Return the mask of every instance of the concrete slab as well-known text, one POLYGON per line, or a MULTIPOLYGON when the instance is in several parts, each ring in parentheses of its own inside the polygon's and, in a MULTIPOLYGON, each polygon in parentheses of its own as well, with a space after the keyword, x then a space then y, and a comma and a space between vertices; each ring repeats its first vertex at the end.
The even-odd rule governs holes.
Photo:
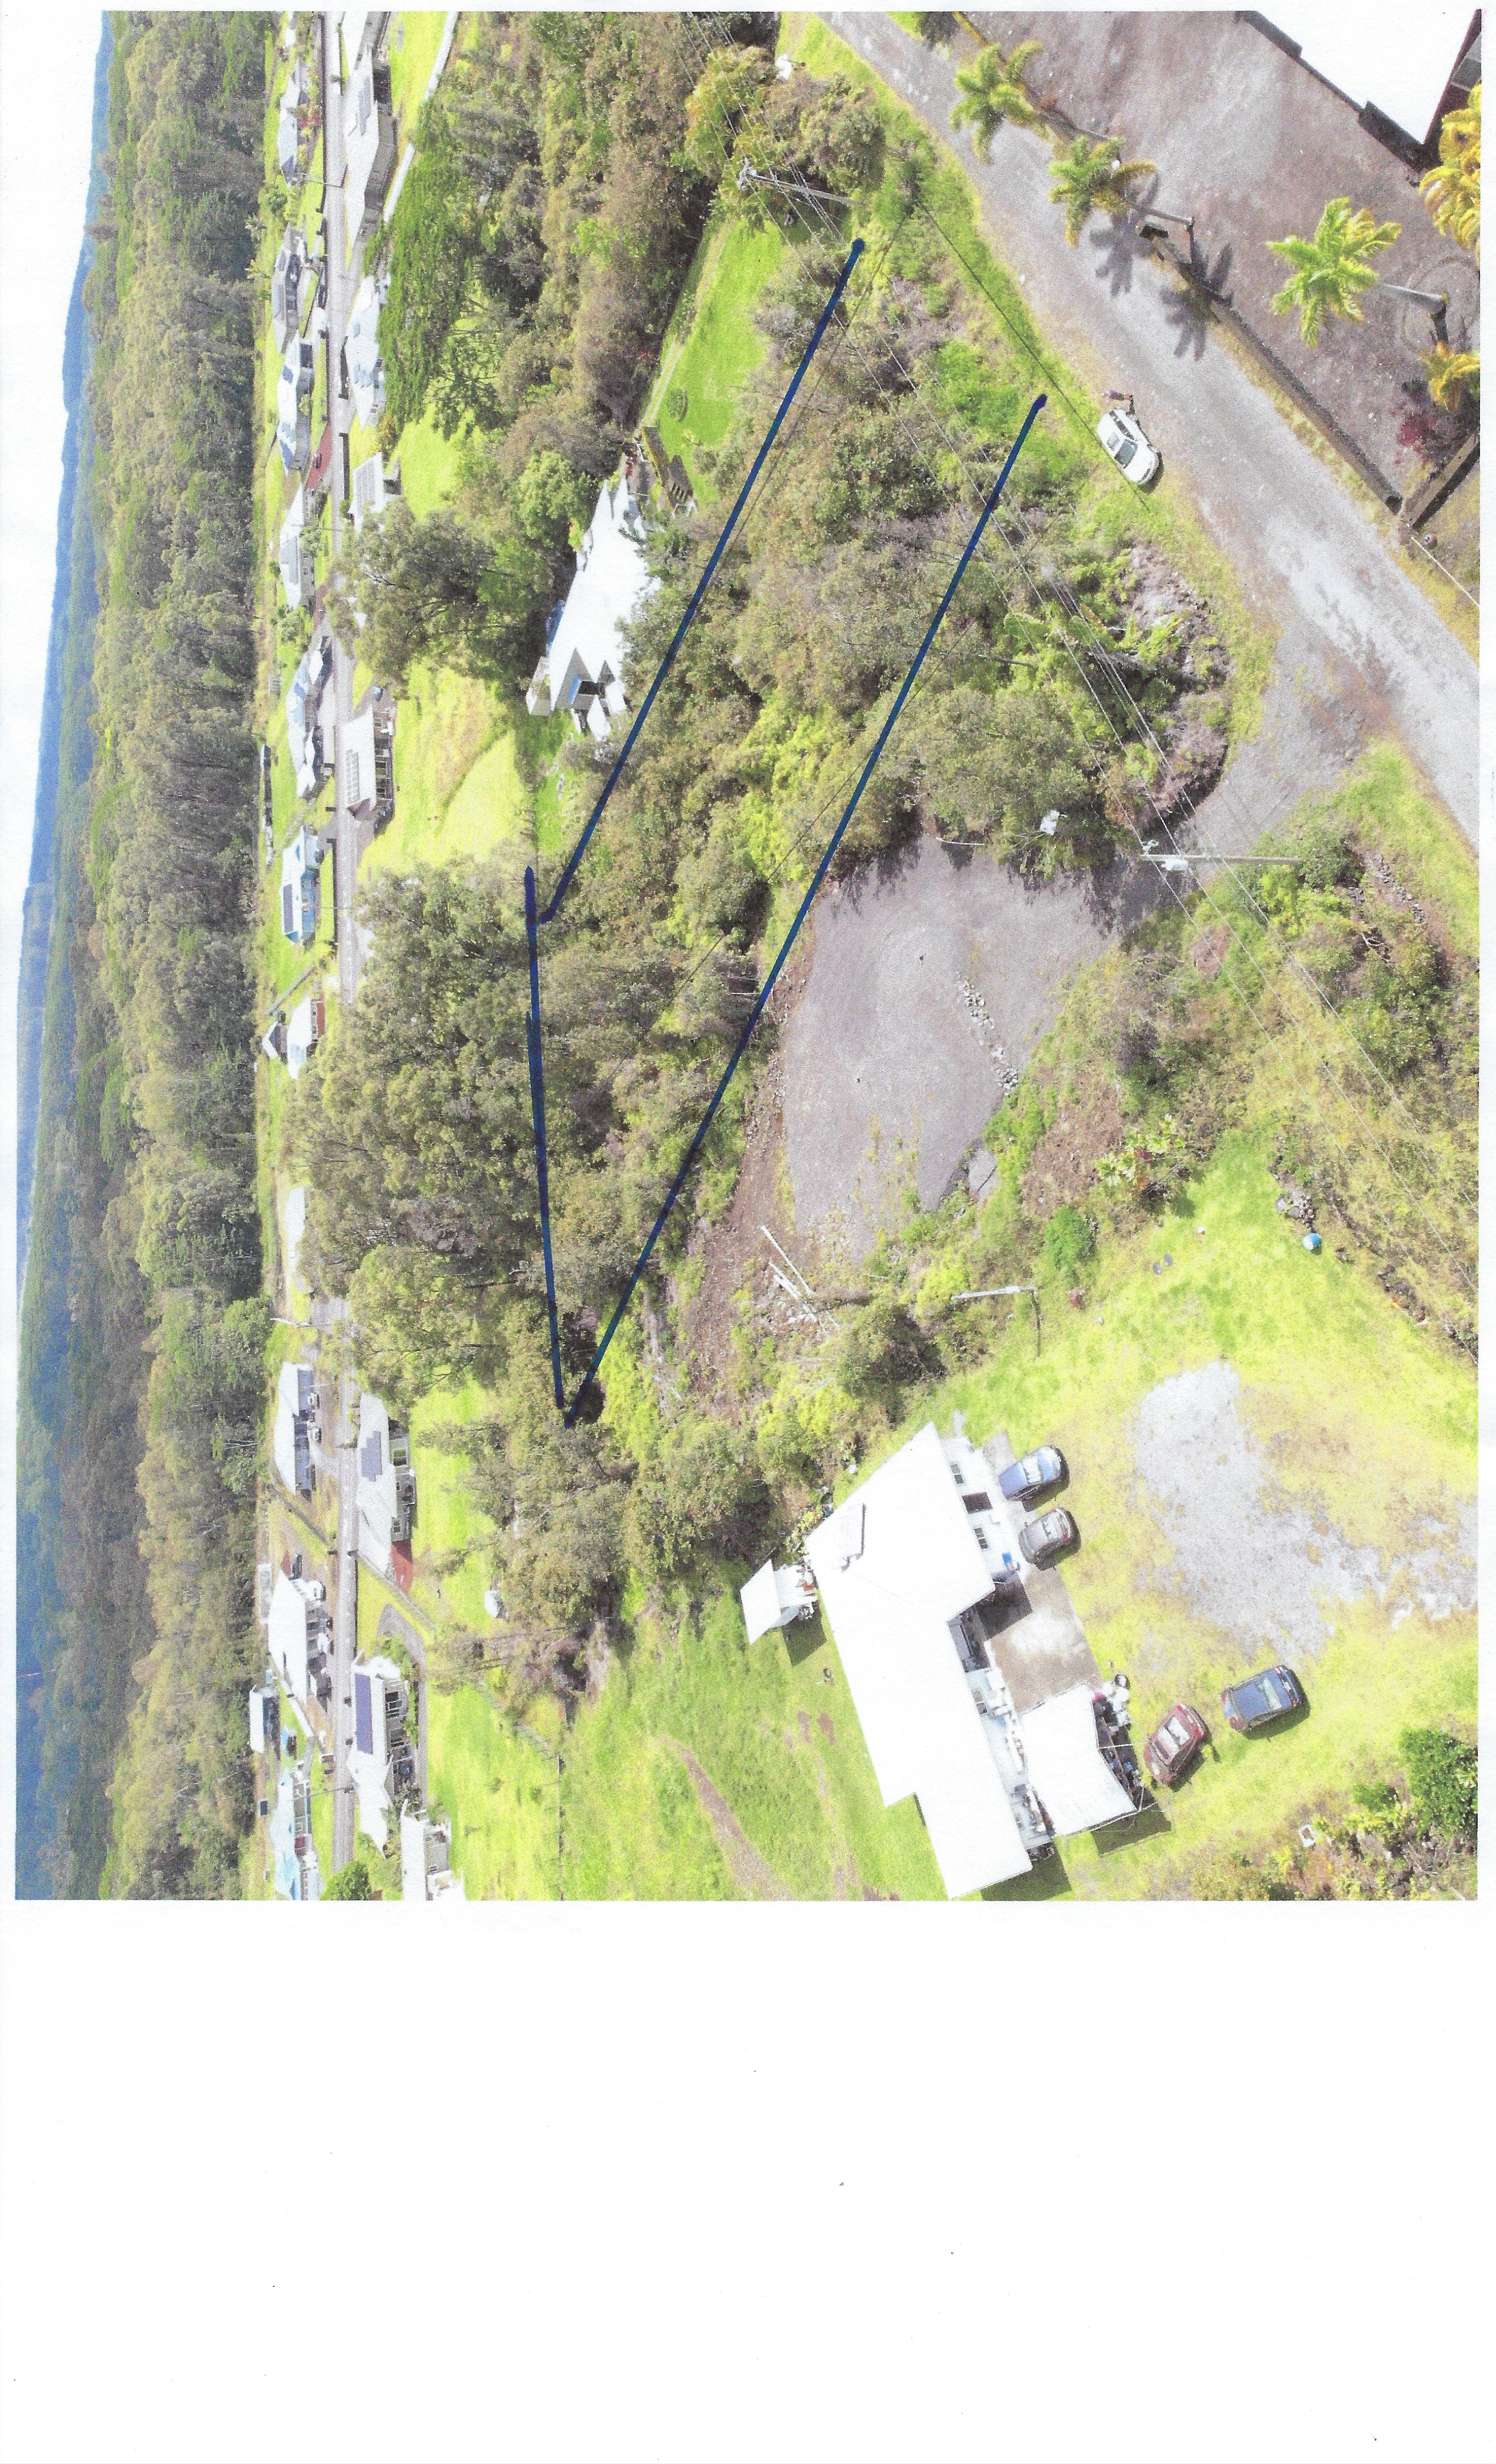
MULTIPOLYGON (((1098 1684, 1101 1674, 1060 1570, 1031 1567, 1022 1560, 1023 1583, 978 1613, 992 1660, 1008 1686, 1020 1715, 1077 1683, 1098 1684)), ((993 1505, 1009 1521, 1017 1556, 1016 1533, 1027 1515, 1008 1508, 997 1490, 997 1476, 1017 1459, 1005 1432, 999 1430, 979 1451, 993 1471, 993 1505)))

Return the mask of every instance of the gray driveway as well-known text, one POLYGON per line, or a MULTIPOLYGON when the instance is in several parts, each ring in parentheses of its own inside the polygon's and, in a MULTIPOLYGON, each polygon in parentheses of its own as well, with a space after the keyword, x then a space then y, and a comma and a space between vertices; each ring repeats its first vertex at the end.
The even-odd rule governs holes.
MULTIPOLYGON (((995 248, 1023 284, 1037 321, 1090 387, 1126 386, 1165 456, 1164 486, 1181 485, 1263 617, 1280 633, 1299 619, 1328 663, 1349 667, 1368 699, 1374 724, 1395 735, 1471 838, 1478 834, 1478 689, 1475 664, 1397 562, 1340 478, 1316 458, 1209 327, 1201 329, 1198 357, 1179 353, 1180 305, 1177 281, 1125 233, 1114 235, 1106 220, 1074 250, 1066 245, 1060 213, 1048 201, 1048 149, 1041 135, 1004 126, 984 167, 961 151, 995 248)), ((956 95, 953 62, 920 46, 889 17, 826 11, 825 22, 865 58, 942 143, 949 143, 949 113, 956 95)))
POLYGON ((913 1177, 924 1206, 934 1206, 1002 1098, 1005 1072, 1020 1072, 1056 1015, 1066 983, 1158 895, 1155 876, 1133 864, 1033 889, 983 851, 957 854, 922 838, 901 864, 823 891, 814 911, 814 955, 804 989, 784 1029, 782 1119, 797 1227, 858 1258, 896 1214, 902 1190, 913 1177))

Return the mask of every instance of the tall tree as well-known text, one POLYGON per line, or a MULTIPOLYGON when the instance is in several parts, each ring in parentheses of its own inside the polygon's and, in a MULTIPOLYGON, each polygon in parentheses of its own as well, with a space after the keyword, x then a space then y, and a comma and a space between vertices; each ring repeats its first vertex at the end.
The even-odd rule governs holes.
POLYGON ((1112 139, 1091 140, 1078 136, 1066 153, 1058 154, 1051 167, 1050 201, 1063 207, 1067 241, 1074 247, 1090 216, 1099 209, 1117 219, 1128 210, 1133 186, 1157 168, 1147 159, 1122 160, 1120 145, 1112 139))
POLYGON ((1006 55, 997 43, 988 44, 970 66, 957 70, 956 82, 961 93, 950 115, 952 127, 969 126, 974 155, 984 164, 990 161, 992 140, 1005 121, 1023 126, 1033 126, 1040 116, 1024 82, 1023 70, 1044 47, 1035 39, 1021 42, 1006 55))

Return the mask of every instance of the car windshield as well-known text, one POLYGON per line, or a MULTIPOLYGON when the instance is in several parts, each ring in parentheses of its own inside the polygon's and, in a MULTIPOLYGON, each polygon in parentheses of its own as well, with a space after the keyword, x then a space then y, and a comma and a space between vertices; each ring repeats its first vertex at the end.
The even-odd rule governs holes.
POLYGON ((1129 437, 1123 436, 1121 441, 1115 449, 1115 458, 1120 467, 1126 468, 1134 456, 1137 449, 1135 441, 1129 437))
POLYGON ((1171 1717, 1165 1724, 1164 1734, 1175 1749, 1181 1749, 1190 1743, 1189 1733, 1182 1723, 1171 1717))
POLYGON ((1269 1672, 1265 1675, 1262 1681, 1262 1691, 1268 1704, 1279 1710, 1288 1707, 1288 1696, 1273 1674, 1269 1672))

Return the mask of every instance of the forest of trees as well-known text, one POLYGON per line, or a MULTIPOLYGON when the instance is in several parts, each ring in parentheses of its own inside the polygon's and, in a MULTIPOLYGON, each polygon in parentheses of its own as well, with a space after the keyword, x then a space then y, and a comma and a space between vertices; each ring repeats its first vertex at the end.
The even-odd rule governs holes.
POLYGON ((85 1825, 55 1886, 150 1895, 232 1891, 250 1779, 238 1734, 253 1647, 253 1501, 266 1335, 253 1145, 249 926, 254 772, 251 552, 254 325, 248 273, 262 170, 266 20, 202 13, 115 20, 103 188, 85 298, 92 340, 92 523, 99 605, 95 649, 91 812, 72 926, 75 1101, 65 1130, 71 1257, 64 1497, 74 1705, 94 1703, 85 1825))

